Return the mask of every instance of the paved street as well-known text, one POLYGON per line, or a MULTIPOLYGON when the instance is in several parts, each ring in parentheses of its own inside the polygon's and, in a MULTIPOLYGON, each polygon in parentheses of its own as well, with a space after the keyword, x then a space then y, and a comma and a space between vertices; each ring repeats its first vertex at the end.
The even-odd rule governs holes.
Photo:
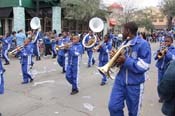
MULTIPOLYGON (((66 80, 63 73, 61 69, 58 65, 56 59, 52 59, 51 57, 42 57, 42 61, 35 61, 35 64, 32 70, 32 73, 34 77, 34 82, 26 85, 22 85, 21 82, 22 81, 21 68, 18 59, 11 58, 11 64, 7 66, 4 66, 6 70, 4 77, 5 77, 5 94, 0 96, 0 112, 5 116, 109 116, 108 105, 109 97, 113 83, 113 80, 109 80, 106 86, 100 86, 101 76, 98 72, 96 67, 97 65, 96 61, 96 66, 90 67, 92 68, 87 68, 87 57, 84 53, 81 65, 80 72, 79 80, 80 92, 74 96, 70 95, 71 87, 66 80)), ((149 72, 149 78, 147 82, 146 80, 142 107, 141 116, 163 116, 160 110, 161 109, 161 105, 158 100, 156 89, 157 83, 157 71, 155 66, 155 62, 156 61, 152 60, 151 68, 149 72)), ((158 47, 158 42, 157 44, 153 43, 152 45, 152 51, 155 51, 155 48, 158 47)), ((95 54, 96 60, 98 54, 95 54)))

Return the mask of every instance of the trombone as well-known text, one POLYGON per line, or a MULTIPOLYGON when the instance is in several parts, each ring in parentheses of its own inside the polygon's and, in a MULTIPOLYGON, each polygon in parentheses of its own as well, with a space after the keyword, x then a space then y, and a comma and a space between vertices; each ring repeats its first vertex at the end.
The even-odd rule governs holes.
POLYGON ((9 54, 13 55, 17 55, 15 54, 19 51, 17 50, 20 50, 25 46, 23 45, 19 46, 17 46, 14 50, 10 51, 9 54))

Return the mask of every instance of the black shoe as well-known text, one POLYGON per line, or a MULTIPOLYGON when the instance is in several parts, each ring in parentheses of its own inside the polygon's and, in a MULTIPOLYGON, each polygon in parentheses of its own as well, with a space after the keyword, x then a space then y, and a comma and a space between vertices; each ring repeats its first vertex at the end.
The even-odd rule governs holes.
POLYGON ((103 86, 107 83, 103 82, 100 82, 102 83, 99 85, 103 86))
POLYGON ((66 71, 63 67, 62 73, 65 73, 66 71))
POLYGON ((163 99, 161 97, 159 100, 159 103, 163 103, 163 99))
POLYGON ((1 116, 2 116, 1 112, 0 115, 1 116))
POLYGON ((27 84, 29 82, 23 82, 20 84, 27 84))
POLYGON ((31 83, 35 80, 33 79, 31 79, 30 82, 31 83))
POLYGON ((56 56, 55 54, 52 58, 52 59, 56 58, 56 56))
POLYGON ((77 94, 79 91, 80 90, 71 90, 73 91, 69 94, 73 95, 77 94))
POLYGON ((9 65, 11 63, 7 62, 3 65, 9 65))
POLYGON ((92 63, 93 66, 95 63, 95 59, 92 63))
POLYGON ((42 60, 41 59, 40 57, 36 57, 36 61, 42 60))

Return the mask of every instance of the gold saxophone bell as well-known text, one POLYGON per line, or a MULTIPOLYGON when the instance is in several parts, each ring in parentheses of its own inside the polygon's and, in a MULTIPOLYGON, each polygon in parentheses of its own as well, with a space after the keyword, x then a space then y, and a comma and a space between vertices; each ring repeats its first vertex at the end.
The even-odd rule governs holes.
POLYGON ((120 54, 124 52, 124 49, 129 47, 129 45, 124 45, 120 47, 115 54, 109 61, 107 64, 102 67, 98 67, 98 70, 109 78, 114 79, 116 78, 114 77, 112 77, 110 73, 113 73, 111 67, 114 66, 116 60, 120 54))
POLYGON ((166 53, 168 49, 169 48, 165 48, 159 52, 157 56, 159 60, 160 59, 161 59, 166 53))

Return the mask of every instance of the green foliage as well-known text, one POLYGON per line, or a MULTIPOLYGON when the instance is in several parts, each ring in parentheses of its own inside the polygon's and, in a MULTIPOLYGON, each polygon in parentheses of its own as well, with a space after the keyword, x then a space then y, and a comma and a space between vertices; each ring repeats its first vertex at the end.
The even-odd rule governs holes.
POLYGON ((171 29, 172 25, 172 19, 175 15, 175 0, 163 0, 162 5, 161 3, 161 8, 164 14, 167 16, 168 20, 168 28, 171 29))
POLYGON ((152 11, 149 9, 145 9, 143 10, 139 10, 134 13, 134 15, 138 17, 135 17, 135 18, 135 22, 139 25, 137 26, 144 28, 148 31, 150 31, 154 29, 154 24, 153 26, 152 21, 153 17, 156 17, 152 15, 152 11))
POLYGON ((64 10, 63 14, 64 16, 64 18, 68 19, 83 20, 88 20, 92 17, 97 15, 96 14, 104 16, 105 14, 105 12, 102 12, 99 8, 100 0, 61 0, 61 6, 64 10))

